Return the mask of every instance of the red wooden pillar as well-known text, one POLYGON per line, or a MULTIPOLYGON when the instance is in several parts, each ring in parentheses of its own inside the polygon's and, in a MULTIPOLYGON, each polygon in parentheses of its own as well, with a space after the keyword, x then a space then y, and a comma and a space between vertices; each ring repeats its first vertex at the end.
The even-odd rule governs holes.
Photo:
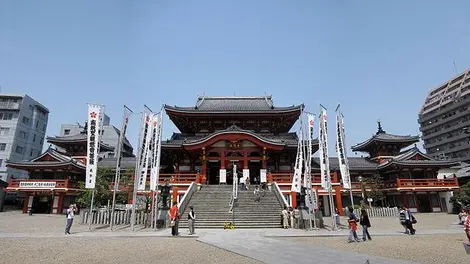
POLYGON ((27 192, 26 191, 25 196, 23 207, 23 213, 28 213, 28 209, 29 199, 33 199, 33 195, 32 197, 31 193, 27 192))
POLYGON ((339 186, 335 186, 334 189, 335 189, 336 207, 338 210, 340 215, 342 216, 344 215, 343 210, 342 200, 341 191, 341 187, 339 186))
POLYGON ((226 152, 222 151, 221 150, 220 155, 221 169, 225 169, 225 153, 226 152))
POLYGON ((273 177, 271 172, 269 172, 268 175, 268 183, 273 183, 273 177))
POLYGON ((62 214, 62 212, 64 208, 64 200, 66 193, 60 193, 59 196, 58 205, 57 214, 62 214))
POLYGON ((201 182, 202 184, 206 184, 207 182, 207 168, 205 148, 204 146, 202 149, 202 173, 201 182))
POLYGON ((196 177, 196 183, 199 184, 201 183, 201 176, 199 172, 197 172, 196 177))
POLYGON ((297 198, 296 200, 297 196, 297 193, 295 192, 291 192, 291 201, 292 201, 291 203, 293 208, 295 209, 297 206, 297 198))
POLYGON ((243 168, 246 169, 248 169, 248 153, 246 150, 244 153, 244 158, 243 160, 244 164, 243 168))
POLYGON ((173 189, 172 192, 172 197, 174 204, 176 203, 177 205, 178 201, 178 187, 175 186, 171 189, 173 189))

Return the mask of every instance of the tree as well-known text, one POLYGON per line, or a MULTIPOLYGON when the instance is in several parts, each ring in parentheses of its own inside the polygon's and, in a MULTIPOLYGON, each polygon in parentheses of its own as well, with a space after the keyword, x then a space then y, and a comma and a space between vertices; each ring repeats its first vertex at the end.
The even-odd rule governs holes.
POLYGON ((451 197, 450 202, 453 203, 454 212, 460 212, 460 211, 462 207, 470 205, 470 182, 467 182, 467 183, 461 186, 459 191, 454 191, 453 197, 451 197))
MULTIPOLYGON (((109 175, 113 173, 110 169, 104 168, 98 168, 96 179, 95 188, 95 192, 94 203, 93 207, 99 207, 108 203, 108 200, 112 199, 112 192, 110 187, 109 175)), ((85 182, 80 182, 80 188, 85 190, 78 194, 77 203, 84 207, 90 207, 93 191, 93 189, 85 189, 85 182)))
POLYGON ((380 202, 385 199, 385 195, 382 189, 383 187, 383 178, 377 172, 370 177, 366 178, 363 182, 363 187, 365 191, 366 198, 372 198, 374 203, 378 203, 380 200, 380 202))

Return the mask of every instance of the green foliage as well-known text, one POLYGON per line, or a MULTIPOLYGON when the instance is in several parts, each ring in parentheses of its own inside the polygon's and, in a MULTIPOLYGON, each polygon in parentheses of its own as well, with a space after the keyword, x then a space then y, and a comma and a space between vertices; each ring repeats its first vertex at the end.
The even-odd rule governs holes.
POLYGON ((453 197, 451 197, 450 202, 453 203, 454 212, 460 212, 460 211, 462 207, 470 205, 470 182, 467 183, 461 186, 459 191, 454 191, 453 197))
POLYGON ((374 203, 377 202, 381 201, 385 199, 385 194, 382 189, 383 185, 383 178, 379 175, 381 174, 375 173, 377 174, 374 174, 370 177, 366 178, 363 182, 363 186, 365 193, 366 197, 368 197, 372 198, 374 203))
MULTIPOLYGON (((112 173, 111 169, 103 168, 98 168, 95 187, 95 196, 94 203, 93 207, 99 207, 103 205, 107 205, 108 199, 112 199, 112 194, 109 177, 112 173)), ((84 207, 89 207, 91 203, 93 189, 85 189, 85 183, 81 182, 79 187, 85 191, 80 192, 78 196, 77 203, 84 207)))

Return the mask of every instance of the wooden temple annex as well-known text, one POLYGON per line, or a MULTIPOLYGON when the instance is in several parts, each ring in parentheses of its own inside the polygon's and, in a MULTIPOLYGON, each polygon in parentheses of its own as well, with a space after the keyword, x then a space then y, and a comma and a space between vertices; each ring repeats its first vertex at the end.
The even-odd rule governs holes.
MULTIPOLYGON (((171 191, 174 199, 180 200, 192 182, 204 185, 231 185, 236 179, 231 172, 235 164, 242 177, 248 178, 252 185, 276 182, 286 199, 293 207, 297 206, 297 193, 290 193, 298 140, 297 134, 291 130, 303 111, 304 104, 283 107, 275 106, 271 96, 251 97, 203 97, 198 98, 194 106, 175 106, 165 105, 164 109, 169 118, 178 129, 170 138, 162 142, 162 158, 159 184, 169 183, 173 187, 171 191)), ((382 206, 397 206, 404 205, 416 212, 437 212, 450 210, 448 202, 453 190, 459 190, 457 178, 437 179, 438 170, 458 165, 456 162, 436 160, 422 152, 415 145, 419 140, 419 136, 402 136, 385 133, 379 121, 377 131, 372 137, 352 147, 352 151, 362 153, 367 157, 348 157, 355 204, 359 202, 370 187, 364 185, 364 180, 379 174, 382 181, 378 187, 384 194, 384 199, 376 204, 382 206)), ((10 192, 21 192, 25 194, 24 209, 25 214, 32 206, 37 212, 52 213, 62 213, 80 190, 78 182, 85 180, 85 159, 86 134, 48 138, 48 142, 58 147, 49 149, 36 159, 20 162, 8 162, 7 166, 28 171, 31 179, 23 180, 11 180, 6 190, 10 192)), ((342 208, 350 205, 349 191, 342 186, 337 157, 330 157, 330 166, 335 206, 342 214, 342 208)), ((321 188, 319 158, 314 156, 312 172, 312 182, 317 191, 320 209, 325 215, 329 215, 328 192, 321 188)), ((135 167, 135 157, 123 157, 121 164, 122 171, 135 167)), ((116 158, 100 159, 99 166, 115 170, 116 158)), ((314 153, 318 148, 318 141, 314 139, 313 148, 314 153)), ((334 144, 335 139, 331 139, 329 144, 334 144)), ((101 148, 110 148, 102 143, 101 148)))

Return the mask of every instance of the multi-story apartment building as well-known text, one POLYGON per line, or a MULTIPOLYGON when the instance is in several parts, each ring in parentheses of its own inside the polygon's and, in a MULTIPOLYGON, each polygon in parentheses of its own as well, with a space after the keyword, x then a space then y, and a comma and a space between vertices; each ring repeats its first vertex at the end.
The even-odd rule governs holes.
MULTIPOLYGON (((113 151, 103 152, 101 156, 104 157, 115 157, 115 152, 118 148, 118 139, 120 135, 120 130, 114 126, 110 124, 110 119, 108 115, 104 115, 103 122, 102 139, 102 143, 112 147, 113 151)), ((60 137, 75 136, 83 134, 85 127, 77 123, 78 124, 65 124, 61 125, 60 137)), ((123 142, 122 155, 125 157, 133 157, 133 148, 126 136, 123 142)))
POLYGON ((7 182, 10 177, 19 178, 28 178, 27 172, 11 168, 7 168, 5 164, 7 160, 14 161, 29 160, 36 157, 42 153, 45 135, 47 127, 49 110, 44 106, 27 95, 18 95, 0 94, 0 179, 7 182))
POLYGON ((427 96, 424 104, 419 114, 418 120, 422 134, 422 138, 424 141, 424 147, 429 155, 442 159, 452 159, 469 162, 470 160, 470 134, 467 133, 470 126, 470 70, 467 70, 454 78, 435 88, 430 91, 427 96))

